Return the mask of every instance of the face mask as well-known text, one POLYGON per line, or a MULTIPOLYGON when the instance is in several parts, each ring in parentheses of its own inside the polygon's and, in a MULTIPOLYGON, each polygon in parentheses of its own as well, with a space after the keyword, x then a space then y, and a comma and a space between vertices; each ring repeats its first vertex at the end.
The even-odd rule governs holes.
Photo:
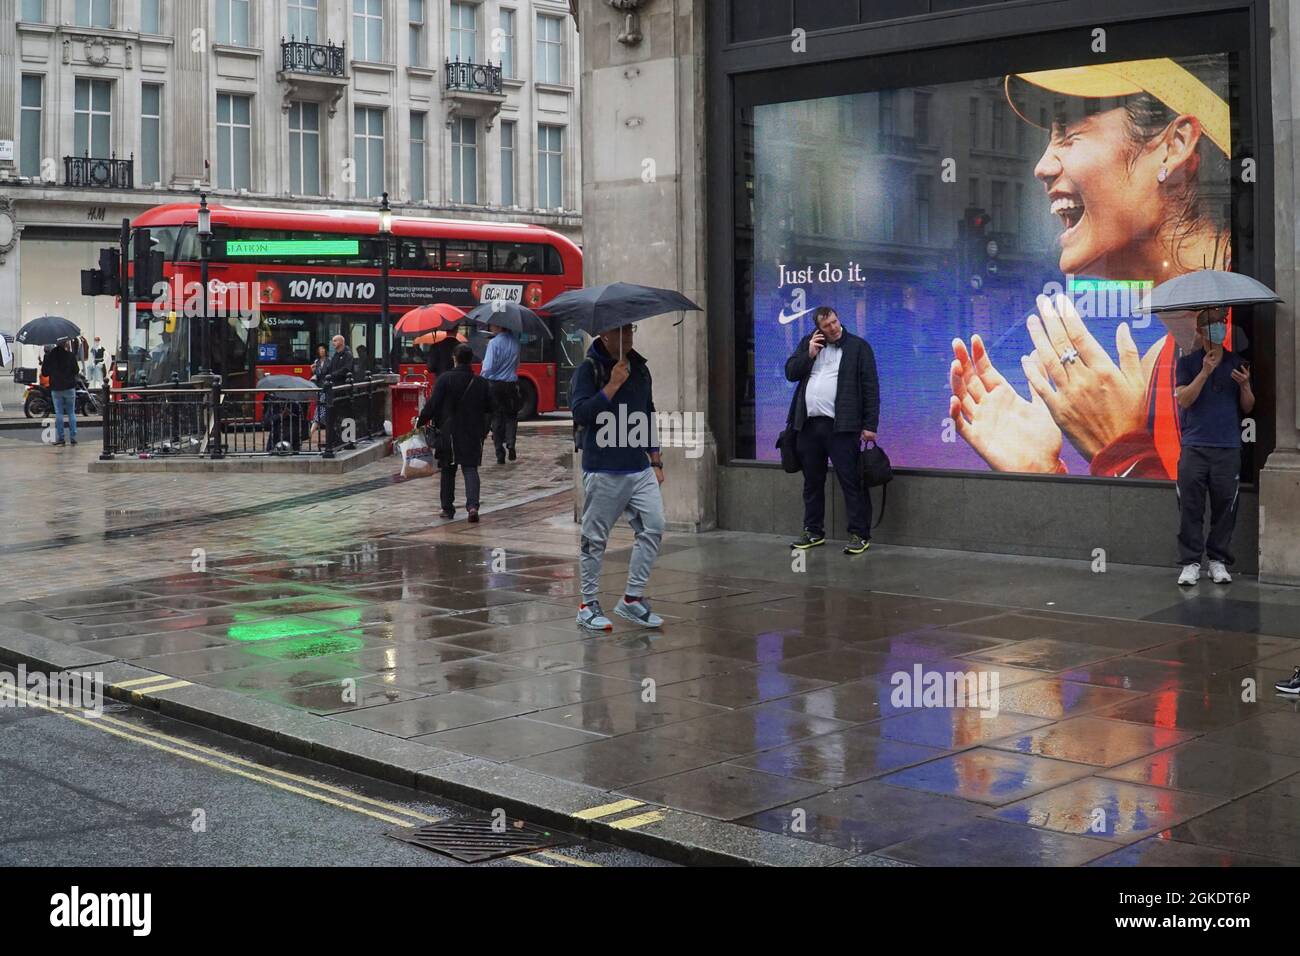
POLYGON ((1222 345, 1226 337, 1226 325, 1222 323, 1215 323, 1206 327, 1203 334, 1209 344, 1216 346, 1222 345))

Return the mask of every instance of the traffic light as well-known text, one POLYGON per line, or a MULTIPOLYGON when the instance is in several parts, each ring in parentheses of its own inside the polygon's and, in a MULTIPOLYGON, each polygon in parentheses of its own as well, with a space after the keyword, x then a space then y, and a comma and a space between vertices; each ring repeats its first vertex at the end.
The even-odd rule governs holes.
POLYGON ((155 284, 163 280, 163 267, 164 257, 162 252, 154 249, 150 229, 136 229, 133 238, 132 263, 132 293, 134 298, 138 300, 153 298, 155 284))
POLYGON ((997 257, 1000 251, 997 241, 987 234, 992 221, 991 216, 981 208, 967 207, 958 229, 963 261, 963 274, 967 276, 970 287, 977 290, 982 288, 986 276, 995 275, 998 271, 997 257))
POLYGON ((83 295, 92 296, 107 295, 116 296, 120 294, 120 254, 117 248, 108 247, 100 249, 99 258, 99 268, 81 271, 81 291, 83 295))

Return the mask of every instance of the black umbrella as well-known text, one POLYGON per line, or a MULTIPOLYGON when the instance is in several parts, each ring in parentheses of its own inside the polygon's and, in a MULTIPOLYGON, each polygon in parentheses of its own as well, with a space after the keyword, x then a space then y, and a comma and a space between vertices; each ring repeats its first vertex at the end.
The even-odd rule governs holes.
POLYGON ((80 336, 81 330, 76 324, 60 316, 46 315, 32 320, 22 326, 16 334, 15 338, 20 344, 35 345, 52 345, 64 340, 80 336))
POLYGON ((1211 308, 1269 303, 1282 301, 1275 292, 1256 280, 1244 274, 1210 269, 1203 269, 1184 274, 1162 283, 1151 291, 1149 311, 1154 313, 1176 311, 1198 311, 1211 308))
POLYGON ((676 291, 621 282, 564 292, 537 310, 563 321, 572 321, 581 330, 594 335, 643 319, 678 311, 701 311, 700 307, 676 291))
POLYGON ((319 388, 312 382, 296 376, 285 374, 273 374, 265 376, 257 382, 257 388, 263 390, 310 390, 308 391, 295 391, 278 394, 274 397, 288 401, 312 401, 318 396, 319 388))
POLYGON ((549 327, 535 312, 517 303, 498 300, 482 303, 466 315, 467 320, 486 327, 493 325, 508 329, 518 334, 544 334, 548 337, 552 337, 549 327))

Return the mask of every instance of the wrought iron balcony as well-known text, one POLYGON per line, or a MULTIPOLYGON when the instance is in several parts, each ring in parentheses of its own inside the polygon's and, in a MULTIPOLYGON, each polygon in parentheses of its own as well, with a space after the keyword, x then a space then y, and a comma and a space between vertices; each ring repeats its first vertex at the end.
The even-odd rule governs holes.
POLYGON ((299 42, 292 36, 287 40, 282 38, 281 47, 282 55, 280 71, 311 74, 334 77, 343 77, 345 70, 345 44, 335 46, 328 40, 326 45, 311 43, 309 37, 299 42))
POLYGON ((501 65, 482 64, 447 60, 445 66, 445 89, 454 92, 465 92, 498 95, 503 95, 502 70, 501 65))
POLYGON ((65 171, 64 187, 77 187, 129 189, 134 188, 133 153, 131 159, 119 160, 114 154, 112 158, 92 158, 88 154, 82 157, 64 156, 65 171))

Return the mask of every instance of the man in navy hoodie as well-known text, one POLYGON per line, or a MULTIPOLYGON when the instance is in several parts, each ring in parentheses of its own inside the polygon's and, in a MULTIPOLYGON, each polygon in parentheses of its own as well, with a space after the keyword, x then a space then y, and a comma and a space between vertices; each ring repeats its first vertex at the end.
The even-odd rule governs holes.
POLYGON ((598 597, 603 556, 612 527, 621 515, 627 514, 635 536, 626 589, 613 612, 644 627, 661 627, 663 619, 651 611, 643 593, 661 542, 664 526, 664 510, 660 489, 664 476, 657 436, 651 378, 645 358, 632 349, 634 326, 628 325, 601 333, 593 342, 584 361, 575 368, 570 388, 570 405, 575 426, 581 430, 584 495, 580 559, 582 597, 576 623, 589 630, 612 631, 613 622, 601 609, 598 597))

